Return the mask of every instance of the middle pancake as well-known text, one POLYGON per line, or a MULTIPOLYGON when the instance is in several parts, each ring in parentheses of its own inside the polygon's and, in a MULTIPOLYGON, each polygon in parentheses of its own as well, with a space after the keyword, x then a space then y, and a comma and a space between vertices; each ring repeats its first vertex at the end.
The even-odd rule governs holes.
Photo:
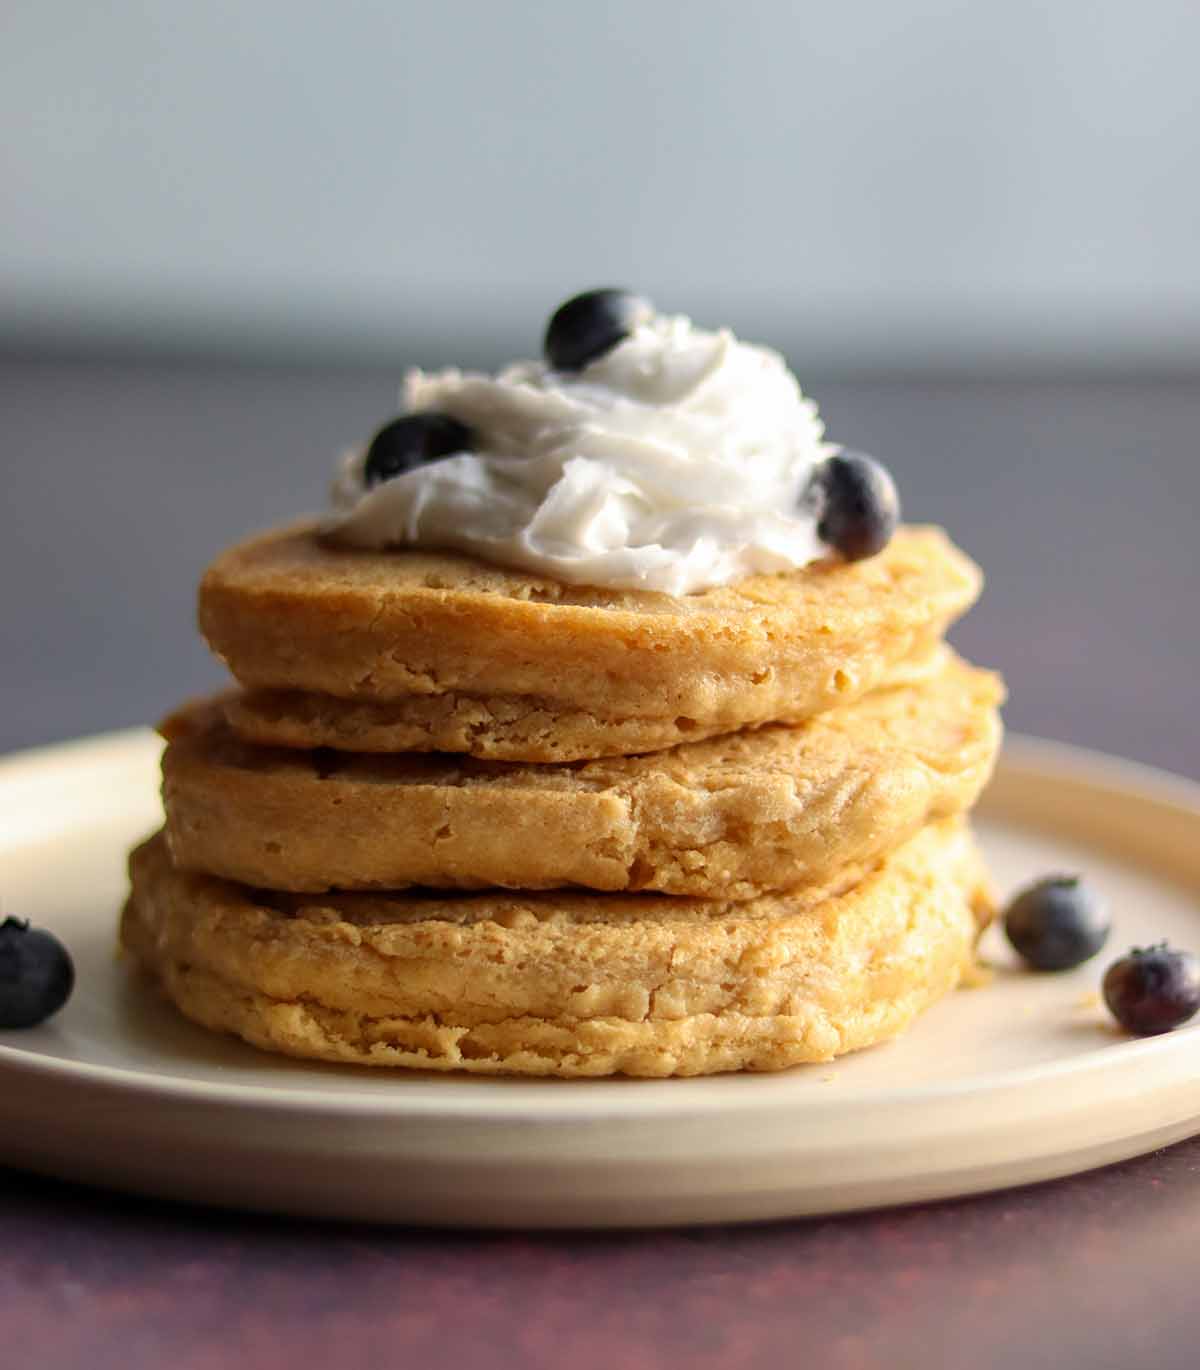
POLYGON ((432 754, 376 756, 263 748, 245 744, 226 725, 219 700, 193 703, 164 721, 163 791, 170 847, 176 865, 263 888, 301 892, 404 887, 545 889, 576 885, 603 891, 650 890, 687 896, 747 899, 820 881, 850 863, 865 862, 895 847, 929 821, 961 812, 973 804, 991 772, 1000 740, 999 678, 952 657, 934 678, 876 692, 797 726, 773 725, 640 756, 551 765, 501 763, 432 754))

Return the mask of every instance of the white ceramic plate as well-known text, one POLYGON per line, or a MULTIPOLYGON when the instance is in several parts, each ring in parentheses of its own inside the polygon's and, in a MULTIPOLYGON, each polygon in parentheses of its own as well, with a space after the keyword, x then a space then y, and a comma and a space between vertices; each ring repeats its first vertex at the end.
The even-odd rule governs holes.
POLYGON ((123 894, 124 850, 158 822, 156 739, 140 730, 20 755, 0 762, 0 911, 24 915, 55 930, 70 946, 79 969, 76 994, 56 1020, 31 1032, 0 1032, 0 1163, 148 1194, 312 1215, 458 1225, 638 1225, 764 1219, 950 1196, 1048 1178, 1115 1161, 1200 1132, 1200 1026, 1137 1042, 1115 1032, 1095 994, 1105 962, 1131 944, 1163 939, 1200 950, 1200 786, 1100 756, 1028 740, 1011 743, 981 811, 981 831, 1002 890, 1058 868, 1085 871, 1114 903, 1117 925, 1108 951, 1074 973, 1047 977, 1018 972, 994 929, 984 946, 999 970, 988 989, 957 993, 924 1016, 903 1040, 837 1062, 783 1073, 671 1081, 519 1081, 380 1072, 289 1063, 182 1022, 115 959, 113 922, 123 894))

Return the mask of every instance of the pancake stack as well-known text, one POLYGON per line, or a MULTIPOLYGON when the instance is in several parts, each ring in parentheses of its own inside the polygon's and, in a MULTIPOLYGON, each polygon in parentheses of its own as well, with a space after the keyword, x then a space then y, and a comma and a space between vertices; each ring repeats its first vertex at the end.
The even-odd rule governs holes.
POLYGON ((937 529, 902 527, 879 555, 854 563, 830 560, 685 596, 571 586, 450 553, 340 549, 307 524, 259 536, 218 557, 200 585, 200 628, 239 688, 183 707, 163 723, 165 829, 134 852, 122 941, 188 1018, 286 1055, 376 1066, 556 1076, 687 1075, 823 1061, 893 1036, 970 971, 977 937, 993 908, 966 816, 989 776, 1000 741, 1000 680, 956 658, 942 637, 980 592, 981 574, 937 529))

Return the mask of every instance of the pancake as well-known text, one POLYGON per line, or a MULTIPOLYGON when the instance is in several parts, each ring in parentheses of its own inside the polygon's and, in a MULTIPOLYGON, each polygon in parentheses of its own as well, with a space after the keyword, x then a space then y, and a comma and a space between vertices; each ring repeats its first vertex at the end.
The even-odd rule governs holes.
POLYGON ((831 1058, 894 1036, 971 969, 978 931, 992 911, 983 867, 963 818, 929 826, 870 868, 847 868, 823 887, 738 903, 643 894, 533 893, 271 895, 174 867, 161 834, 131 856, 131 893, 122 921, 122 942, 188 1018, 269 1050, 297 1057, 372 1066, 545 1076, 692 1075, 741 1069, 772 1070, 831 1058))
POLYGON ((571 586, 491 566, 463 556, 412 550, 373 552, 330 547, 307 524, 262 535, 227 551, 207 570, 200 587, 198 619, 208 643, 249 691, 230 708, 229 721, 248 740, 291 746, 334 746, 347 750, 454 751, 486 758, 547 763, 641 752, 771 722, 796 722, 860 696, 932 652, 948 625, 974 602, 982 585, 979 570, 936 528, 902 528, 878 556, 854 563, 831 560, 682 597, 571 586))
POLYGON ((992 769, 1000 739, 1000 680, 947 654, 941 670, 928 680, 878 691, 798 725, 774 725, 642 756, 538 766, 423 754, 372 757, 248 746, 227 726, 219 698, 189 705, 164 721, 163 793, 171 853, 179 866, 275 890, 310 891, 406 887, 543 889, 576 885, 604 891, 647 890, 707 898, 746 899, 827 879, 845 865, 871 860, 907 839, 928 821, 961 812, 975 802, 992 769))

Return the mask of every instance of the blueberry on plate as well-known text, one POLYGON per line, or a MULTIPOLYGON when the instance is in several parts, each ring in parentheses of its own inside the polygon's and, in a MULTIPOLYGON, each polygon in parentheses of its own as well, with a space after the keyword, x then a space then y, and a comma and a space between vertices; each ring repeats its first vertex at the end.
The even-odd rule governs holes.
POLYGON ((1104 946, 1112 927, 1106 903, 1077 876, 1059 875, 1042 879, 1017 894, 1004 913, 1004 928, 1009 941, 1027 963, 1038 970, 1059 971, 1071 969, 1090 959, 1104 946))
POLYGON ((553 369, 564 372, 577 371, 606 354, 632 333, 638 324, 652 317, 653 307, 648 301, 630 292, 615 288, 602 288, 588 291, 575 296, 560 306, 550 319, 545 336, 543 348, 546 359, 553 369))
POLYGON ((453 416, 437 412, 424 412, 404 415, 387 423, 374 436, 368 449, 363 471, 364 482, 368 488, 449 455, 469 450, 472 445, 472 434, 467 426, 453 416))
POLYGON ((900 520, 900 503, 892 476, 881 463, 863 453, 844 451, 818 465, 805 492, 804 503, 816 511, 818 537, 848 561, 862 560, 878 553, 888 544, 900 520))
POLYGON ((1130 1032, 1142 1036, 1164 1033, 1186 1022, 1200 1010, 1200 960, 1188 952, 1172 950, 1165 942, 1144 949, 1134 948, 1108 968, 1102 983, 1103 996, 1109 1009, 1120 1024, 1130 1032))
POLYGON ((71 958, 59 940, 47 931, 30 927, 27 921, 9 917, 0 924, 0 1029, 34 1027, 55 1013, 65 1004, 73 989, 75 976, 71 958))

